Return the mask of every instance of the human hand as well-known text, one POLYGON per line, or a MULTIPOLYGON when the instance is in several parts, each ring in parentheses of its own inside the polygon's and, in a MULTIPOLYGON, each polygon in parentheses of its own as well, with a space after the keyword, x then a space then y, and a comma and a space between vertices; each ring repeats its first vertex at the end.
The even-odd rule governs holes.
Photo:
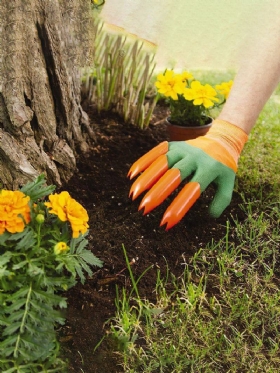
POLYGON ((180 184, 187 177, 192 176, 190 181, 181 190, 167 209, 161 221, 160 226, 166 224, 166 230, 171 228, 180 221, 193 205, 200 195, 212 182, 217 188, 214 198, 209 207, 209 214, 214 217, 219 217, 231 201, 238 159, 248 136, 242 129, 225 121, 215 120, 211 128, 206 135, 187 141, 170 142, 164 141, 137 160, 130 168, 128 175, 131 179, 144 171, 136 180, 131 187, 129 195, 134 200, 143 192, 150 188, 140 203, 139 210, 144 209, 144 215, 148 213, 163 202, 180 184))

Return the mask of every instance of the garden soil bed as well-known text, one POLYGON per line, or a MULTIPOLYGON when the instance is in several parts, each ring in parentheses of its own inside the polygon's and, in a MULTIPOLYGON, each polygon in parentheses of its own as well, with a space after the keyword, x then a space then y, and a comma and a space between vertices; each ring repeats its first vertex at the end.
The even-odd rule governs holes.
POLYGON ((125 123, 119 118, 111 114, 97 115, 91 107, 85 108, 90 117, 92 127, 96 134, 96 141, 92 142, 90 154, 79 158, 76 173, 63 188, 74 198, 86 208, 90 217, 89 248, 96 256, 104 261, 104 267, 96 270, 92 278, 87 279, 84 285, 79 284, 67 292, 68 303, 67 322, 59 332, 62 348, 69 361, 69 373, 123 373, 114 343, 107 336, 98 347, 96 347, 107 333, 109 325, 105 322, 114 316, 116 309, 115 303, 116 287, 131 290, 131 283, 125 261, 123 245, 130 261, 136 261, 131 267, 136 278, 140 276, 147 268, 151 267, 139 282, 140 295, 153 301, 157 270, 164 274, 167 268, 177 276, 182 275, 183 265, 194 252, 214 241, 221 239, 226 234, 226 220, 232 215, 242 218, 242 213, 239 208, 240 196, 234 195, 230 206, 219 219, 210 219, 207 213, 207 206, 213 195, 213 189, 209 188, 200 198, 182 221, 166 233, 164 227, 159 227, 162 215, 176 193, 160 206, 146 216, 137 210, 142 196, 133 202, 128 196, 130 187, 132 183, 127 177, 128 170, 134 161, 160 142, 166 139, 166 129, 161 120, 167 115, 164 107, 158 107, 152 119, 152 123, 148 129, 141 130, 125 123))

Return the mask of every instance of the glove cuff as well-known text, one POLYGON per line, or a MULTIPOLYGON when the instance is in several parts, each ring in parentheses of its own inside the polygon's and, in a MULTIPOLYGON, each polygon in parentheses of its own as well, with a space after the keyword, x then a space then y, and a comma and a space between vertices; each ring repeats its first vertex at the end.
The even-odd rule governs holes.
POLYGON ((248 135, 239 127, 233 124, 223 120, 215 119, 210 129, 205 136, 206 137, 215 141, 219 143, 225 148, 232 157, 237 164, 241 153, 244 146, 248 139, 248 135))

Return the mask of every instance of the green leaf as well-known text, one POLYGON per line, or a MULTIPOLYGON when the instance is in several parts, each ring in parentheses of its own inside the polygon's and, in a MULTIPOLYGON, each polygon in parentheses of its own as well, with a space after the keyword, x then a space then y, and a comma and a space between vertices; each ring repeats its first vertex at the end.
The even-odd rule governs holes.
POLYGON ((37 290, 33 290, 33 293, 39 298, 43 301, 45 302, 49 302, 56 305, 60 303, 62 299, 67 299, 61 296, 56 294, 52 294, 48 292, 46 292, 36 289, 37 290))
POLYGON ((32 227, 27 226, 23 232, 24 234, 21 238, 20 236, 20 240, 16 245, 16 249, 25 252, 28 250, 26 249, 33 248, 36 244, 36 240, 34 232, 31 228, 32 227))
POLYGON ((23 297, 28 293, 29 289, 29 288, 30 287, 27 286, 23 287, 16 292, 12 294, 9 298, 9 301, 13 301, 23 297))
POLYGON ((2 334, 4 336, 11 335, 15 335, 18 330, 19 329, 20 329, 22 322, 23 321, 18 321, 20 322, 14 322, 10 325, 7 326, 4 330, 2 334))
POLYGON ((17 335, 11 335, 1 342, 0 343, 0 349, 2 352, 4 356, 8 356, 12 354, 14 350, 14 347, 12 347, 15 343, 17 339, 17 335))
MULTIPOLYGON (((19 310, 24 304, 25 306, 26 300, 25 298, 22 298, 15 301, 15 302, 10 305, 5 307, 5 313, 10 314, 17 310, 19 310)), ((21 310, 23 314, 24 311, 25 310, 21 310)))
MULTIPOLYGON (((17 369, 17 367, 13 367, 7 370, 3 371, 3 373, 12 373, 17 372, 18 367, 17 369)), ((25 371, 20 371, 23 372, 25 371)))
POLYGON ((75 257, 72 255, 66 254, 68 255, 59 255, 56 257, 56 261, 58 261, 61 263, 56 267, 59 272, 61 270, 61 266, 64 266, 74 277, 76 273, 75 270, 75 257))
POLYGON ((8 325, 7 320, 5 317, 1 317, 0 315, 0 325, 3 326, 8 326, 9 324, 8 325))
POLYGON ((80 255, 81 258, 86 262, 90 264, 98 267, 102 267, 103 266, 103 262, 98 258, 89 250, 84 250, 80 255))
POLYGON ((76 238, 72 238, 69 245, 70 249, 70 254, 72 254, 76 253, 82 249, 86 246, 88 242, 85 238, 88 233, 87 231, 84 235, 81 234, 80 236, 76 238))
POLYGON ((42 174, 36 178, 33 182, 28 183, 20 189, 24 194, 29 196, 31 200, 36 201, 39 199, 49 195, 50 194, 54 191, 56 187, 54 185, 46 186, 46 183, 45 176, 42 174))
POLYGON ((15 270, 17 270, 23 267, 28 264, 28 261, 24 260, 25 261, 22 261, 18 263, 13 265, 12 269, 15 270))
POLYGON ((32 277, 40 275, 43 275, 44 274, 44 270, 41 268, 37 266, 31 262, 30 264, 29 262, 29 266, 27 272, 31 277, 32 277))
POLYGON ((7 232, 6 232, 1 235, 0 236, 0 248, 2 244, 3 247, 4 245, 5 247, 5 242, 10 238, 11 234, 7 232))
POLYGON ((79 244, 76 250, 76 254, 79 255, 86 247, 88 243, 88 240, 84 239, 79 243, 79 244))
POLYGON ((79 262, 77 260, 75 264, 75 269, 78 275, 79 276, 82 283, 83 285, 85 281, 85 276, 84 276, 82 268, 79 262))
POLYGON ((53 305, 52 304, 37 302, 39 301, 31 301, 31 304, 34 309, 39 312, 40 315, 44 315, 45 320, 43 322, 51 320, 51 318, 55 319, 57 317, 55 316, 60 316, 60 311, 56 310, 53 309, 53 305))
POLYGON ((0 279, 4 277, 7 277, 11 275, 13 273, 11 272, 10 271, 6 269, 6 265, 5 267, 0 268, 0 279))
POLYGON ((59 306, 62 310, 62 308, 67 308, 68 304, 67 306, 67 299, 66 298, 62 298, 59 304, 59 306))
POLYGON ((7 251, 2 255, 0 255, 0 266, 4 265, 9 262, 9 261, 13 254, 11 253, 13 252, 7 251))
POLYGON ((29 310, 28 315, 30 319, 31 319, 34 324, 34 325, 38 325, 42 322, 41 318, 38 313, 34 312, 33 310, 29 310))
POLYGON ((92 276, 93 272, 86 262, 82 261, 84 260, 79 260, 79 263, 80 265, 83 269, 90 277, 92 276))
POLYGON ((19 240, 23 237, 25 236, 26 232, 26 230, 24 230, 24 231, 16 233, 10 234, 8 234, 8 237, 9 241, 19 240))

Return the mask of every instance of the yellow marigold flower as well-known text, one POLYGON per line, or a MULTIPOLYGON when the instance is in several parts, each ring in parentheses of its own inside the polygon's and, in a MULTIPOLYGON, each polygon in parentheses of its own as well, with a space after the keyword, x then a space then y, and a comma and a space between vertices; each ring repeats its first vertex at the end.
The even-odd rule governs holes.
POLYGON ((233 82, 231 79, 230 81, 221 83, 220 85, 216 85, 215 88, 227 99, 229 95, 231 88, 233 84, 233 82))
POLYGON ((54 247, 54 253, 57 255, 62 254, 60 253, 66 252, 70 249, 69 248, 65 242, 58 242, 54 247))
POLYGON ((182 81, 185 82, 189 80, 192 80, 193 79, 193 75, 190 73, 186 71, 182 73, 181 76, 182 81))
POLYGON ((193 100, 193 104, 196 105, 202 105, 206 108, 209 108, 213 106, 214 102, 218 102, 220 100, 216 97, 217 93, 215 89, 211 86, 209 84, 203 85, 198 81, 193 81, 191 84, 191 88, 186 88, 184 92, 184 97, 188 100, 193 100))
POLYGON ((166 70, 164 74, 160 74, 157 76, 157 80, 155 84, 158 90, 158 92, 162 94, 167 97, 171 97, 174 100, 178 100, 178 94, 182 94, 184 90, 185 86, 185 82, 182 79, 182 75, 180 74, 176 74, 171 70, 166 70))
POLYGON ((74 199, 70 196, 68 192, 64 191, 59 194, 53 194, 49 196, 50 202, 45 202, 45 204, 50 210, 49 212, 58 216, 61 221, 69 221, 72 229, 73 234, 73 238, 77 238, 80 233, 85 233, 89 227, 88 222, 89 218, 87 212, 82 205, 81 205, 74 199))
POLYGON ((27 225, 30 221, 30 208, 28 203, 30 198, 20 191, 11 191, 3 189, 0 193, 0 234, 3 234, 6 230, 11 233, 22 232, 24 229, 26 223, 27 225))
POLYGON ((195 98, 195 91, 191 88, 185 88, 184 92, 183 93, 184 98, 189 101, 194 100, 195 98))

